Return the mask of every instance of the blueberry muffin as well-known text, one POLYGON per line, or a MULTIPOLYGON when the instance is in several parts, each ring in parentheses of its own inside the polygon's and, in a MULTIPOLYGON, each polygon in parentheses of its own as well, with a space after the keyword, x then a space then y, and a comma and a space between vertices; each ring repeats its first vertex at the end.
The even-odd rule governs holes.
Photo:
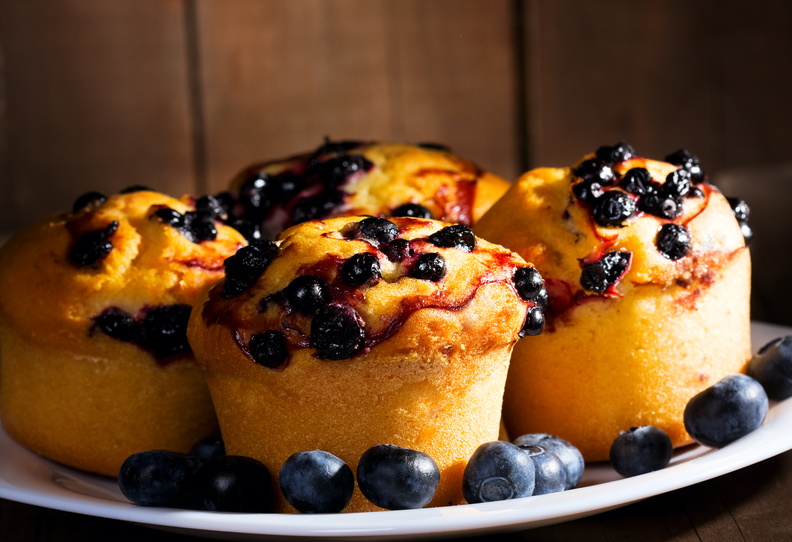
POLYGON ((191 198, 177 199, 142 188, 107 197, 93 192, 78 199, 71 211, 48 218, 13 237, 0 252, 0 415, 6 432, 22 445, 49 459, 94 473, 115 476, 122 462, 132 453, 157 448, 185 451, 198 440, 216 430, 216 419, 205 382, 185 336, 192 305, 202 288, 222 278, 224 261, 246 243, 240 232, 219 223, 210 211, 196 209, 191 198))
POLYGON ((262 235, 270 240, 285 228, 306 220, 339 216, 369 215, 376 216, 410 216, 471 225, 507 190, 508 184, 505 180, 452 153, 448 148, 435 144, 366 143, 355 141, 328 141, 314 151, 288 158, 258 163, 245 168, 232 180, 229 192, 222 194, 221 199, 228 203, 235 225, 252 239, 262 235))
MULTIPOLYGON (((188 335, 198 360, 205 370, 228 453, 253 456, 277 474, 282 463, 294 452, 318 449, 337 455, 355 469, 360 455, 372 445, 391 444, 426 452, 441 468, 441 482, 431 506, 463 503, 461 479, 466 460, 480 443, 498 438, 503 389, 512 349, 520 336, 539 334, 543 321, 538 295, 543 283, 537 271, 516 254, 475 237, 469 227, 416 218, 342 217, 304 222, 284 231, 277 242, 259 241, 245 247, 226 263, 226 278, 208 290, 191 316, 188 335)), ((357 491, 346 511, 377 510, 357 491)))
POLYGON ((544 432, 560 436, 577 446, 588 461, 607 460, 609 447, 620 431, 649 423, 665 429, 676 447, 691 441, 683 426, 683 407, 692 396, 730 373, 743 371, 750 354, 750 257, 746 242, 751 234, 744 202, 724 197, 707 179, 696 157, 681 149, 662 161, 640 158, 628 144, 602 147, 570 168, 541 168, 525 173, 475 227, 477 235, 511 248, 536 265, 546 282, 549 303, 546 312, 546 331, 532 342, 516 347, 505 393, 504 416, 510 434, 544 432))

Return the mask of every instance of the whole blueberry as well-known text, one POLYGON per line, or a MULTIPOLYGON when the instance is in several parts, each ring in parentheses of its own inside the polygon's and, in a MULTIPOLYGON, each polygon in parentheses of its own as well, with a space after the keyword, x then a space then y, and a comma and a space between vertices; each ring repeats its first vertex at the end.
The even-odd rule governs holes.
POLYGON ((599 183, 603 186, 611 185, 615 178, 613 170, 609 165, 596 158, 592 158, 583 161, 573 169, 573 174, 578 177, 586 181, 593 181, 599 183))
POLYGON ((109 307, 93 318, 93 320, 97 328, 105 334, 117 340, 128 342, 135 342, 138 338, 138 324, 134 317, 119 307, 109 307))
POLYGON ((536 305, 529 308, 526 315, 526 319, 519 333, 519 337, 540 335, 544 331, 546 322, 543 309, 539 306, 536 305))
POLYGON ((572 185, 572 191, 577 199, 589 205, 593 205, 596 201, 604 192, 602 183, 596 180, 581 180, 572 185))
POLYGON ((733 373, 694 396, 686 406, 683 417, 686 430, 694 440, 706 446, 720 448, 750 433, 762 424, 768 411, 769 405, 768 396, 760 383, 747 375, 733 373))
POLYGON ((174 507, 188 507, 192 496, 195 463, 186 455, 165 450, 151 450, 133 454, 124 461, 118 475, 118 484, 122 494, 134 504, 145 506, 174 507))
POLYGON ((519 446, 540 446, 554 453, 561 462, 566 471, 566 489, 570 489, 576 486, 580 481, 583 475, 585 468, 585 462, 583 457, 578 448, 573 445, 568 441, 556 436, 545 433, 530 433, 519 436, 512 442, 519 446))
POLYGON ((279 249, 276 244, 268 240, 252 242, 247 246, 240 248, 235 254, 224 261, 225 279, 223 286, 223 295, 227 298, 239 295, 252 286, 265 270, 273 259, 277 256, 279 249))
POLYGON ((145 349, 150 350, 158 358, 164 358, 175 355, 186 353, 191 351, 186 335, 187 327, 191 312, 191 305, 181 304, 161 305, 147 308, 140 322, 140 330, 139 345, 145 349))
POLYGON ((535 484, 533 495, 539 495, 559 492, 564 491, 567 487, 567 471, 559 458, 551 451, 539 445, 530 445, 526 446, 520 446, 532 459, 535 469, 535 484))
POLYGON ((210 209, 200 209, 195 211, 189 211, 184 214, 184 225, 181 229, 182 234, 193 243, 199 243, 216 239, 218 232, 215 221, 215 217, 210 209))
POLYGON ((469 504, 504 500, 531 496, 535 488, 535 466, 529 455, 521 447, 505 441, 492 441, 480 445, 470 458, 463 473, 463 495, 469 504))
POLYGON ((374 254, 366 252, 354 255, 343 263, 340 272, 341 280, 348 285, 354 287, 361 286, 374 279, 381 278, 381 270, 379 262, 374 254))
POLYGON ((276 202, 278 194, 278 184, 267 172, 253 172, 244 180, 238 191, 238 198, 240 203, 245 209, 246 215, 260 219, 264 217, 264 215, 272 206, 276 202))
POLYGON ((467 226, 459 224, 449 225, 432 234, 428 238, 429 242, 439 247, 452 248, 456 248, 466 252, 472 252, 476 247, 476 238, 472 230, 467 226))
POLYGON ((763 346, 751 359, 748 366, 747 374, 756 380, 764 387, 769 399, 779 401, 792 397, 792 335, 787 335, 776 339, 763 346))
POLYGON ((617 473, 624 477, 630 477, 658 470, 664 468, 669 464, 673 451, 671 440, 665 431, 653 425, 644 425, 621 432, 611 445, 609 455, 612 466, 617 473))
POLYGON ((178 211, 166 206, 156 208, 152 216, 154 217, 163 223, 178 229, 183 229, 185 224, 184 219, 184 215, 178 211))
POLYGON ((592 216, 597 224, 604 227, 623 227, 626 221, 632 217, 636 211, 636 203, 632 196, 619 190, 610 190, 603 193, 595 202, 592 209, 592 216))
POLYGON ((249 343, 249 350, 252 357, 255 362, 263 366, 274 369, 278 368, 288 360, 289 356, 288 346, 286 338, 284 334, 277 330, 268 330, 262 333, 257 333, 252 336, 249 343))
POLYGON ((345 305, 335 304, 328 304, 320 309, 314 317, 311 323, 310 345, 317 350, 317 356, 324 359, 337 360, 347 359, 360 352, 364 345, 365 335, 363 320, 353 308, 345 305))
POLYGON ((519 296, 526 301, 533 300, 540 296, 545 286, 544 280, 539 272, 536 268, 524 266, 515 269, 513 277, 515 287, 519 296))
POLYGON ((376 247, 388 244, 398 236, 399 232, 398 226, 394 223, 386 219, 377 217, 369 217, 362 220, 358 223, 355 238, 366 240, 376 247))
POLYGON ((583 265, 581 275, 580 283, 583 289, 595 293, 600 294, 604 293, 607 289, 617 283, 629 267, 632 254, 628 252, 620 251, 613 251, 605 254, 600 260, 583 265))
POLYGON ((260 240, 263 238, 261 227, 258 223, 242 218, 236 218, 230 221, 229 225, 243 235, 249 243, 260 240))
POLYGON ((218 196, 209 195, 205 195, 196 199, 195 204, 196 210, 203 211, 208 211, 213 218, 220 220, 227 220, 230 206, 228 201, 218 196))
POLYGON ((668 223, 662 225, 659 229, 655 241, 656 247, 661 254, 667 258, 673 260, 677 260, 689 255, 691 248, 691 234, 686 226, 672 223, 668 223))
POLYGON ((290 456, 283 464, 279 472, 279 485, 284 497, 294 508, 303 513, 336 513, 341 511, 349 502, 353 493, 355 482, 352 470, 343 460, 328 452, 320 450, 298 452, 290 456))
POLYGON ((318 194, 302 197, 296 202, 292 210, 292 221, 296 224, 315 219, 327 216, 343 199, 343 195, 340 191, 334 190, 327 190, 318 194))
POLYGON ((672 164, 680 167, 688 171, 691 176, 691 180, 695 183, 700 183, 705 179, 705 175, 702 169, 698 158, 685 149, 680 149, 665 157, 665 161, 672 164))
POLYGON ((430 502, 435 493, 440 481, 440 471, 434 460, 424 452, 389 444, 378 444, 368 449, 361 455, 357 468, 357 480, 359 488, 365 497, 375 505, 389 510, 412 509, 421 508, 430 502))
POLYGON ((329 289, 327 283, 320 278, 309 275, 300 275, 293 279, 284 290, 284 295, 291 308, 296 311, 305 314, 312 314, 328 303, 330 298, 329 289))
POLYGON ((653 190, 651 173, 646 168, 636 167, 637 168, 632 168, 625 173, 620 183, 621 187, 629 193, 639 195, 644 195, 649 193, 653 190))
POLYGON ((691 189, 691 175, 686 169, 678 169, 671 172, 667 175, 664 183, 659 187, 659 193, 672 195, 678 198, 686 197, 691 189))
POLYGON ((750 209, 746 202, 740 198, 732 197, 728 197, 727 199, 736 219, 740 223, 747 223, 749 219, 750 215, 750 209))
POLYGON ((389 261, 394 262, 401 262, 408 258, 412 253, 410 240, 398 238, 385 245, 380 247, 384 254, 385 254, 389 261))
POLYGON ((391 213, 392 216, 397 217, 410 217, 427 219, 431 219, 432 215, 430 210, 424 206, 416 203, 405 203, 395 208, 391 213))
POLYGON ((81 235, 76 241, 71 248, 68 255, 70 261, 77 266, 90 266, 106 257, 112 251, 113 247, 112 242, 108 240, 117 230, 119 226, 119 221, 111 221, 108 225, 101 229, 87 232, 81 235))
POLYGON ((613 164, 633 158, 635 154, 633 147, 624 141, 621 141, 614 145, 601 146, 596 150, 595 155, 601 161, 608 164, 613 164))
POLYGON ((445 260, 440 254, 434 253, 424 253, 419 256, 408 275, 414 278, 436 282, 442 279, 446 273, 446 264, 445 260))
POLYGON ((272 511, 274 502, 273 483, 270 472, 264 464, 252 458, 232 455, 225 455, 208 460, 199 467, 195 475, 195 487, 196 495, 206 510, 226 512, 261 513, 272 511))
POLYGON ((679 216, 683 210, 681 200, 676 196, 672 194, 667 194, 660 191, 654 191, 639 198, 638 206, 639 210, 657 217, 668 219, 673 219, 679 216))

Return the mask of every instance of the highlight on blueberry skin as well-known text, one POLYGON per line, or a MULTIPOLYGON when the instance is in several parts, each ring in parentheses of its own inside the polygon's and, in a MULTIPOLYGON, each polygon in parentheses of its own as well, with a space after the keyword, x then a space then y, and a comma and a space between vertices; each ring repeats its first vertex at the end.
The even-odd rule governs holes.
POLYGON ((378 444, 365 451, 360 458, 357 468, 357 481, 362 494, 375 505, 388 510, 415 509, 421 508, 430 502, 434 496, 440 481, 440 473, 439 468, 433 459, 423 452, 389 444, 378 444))
POLYGON ((684 412, 684 425, 691 437, 701 444, 711 447, 720 448, 750 433, 762 425, 769 408, 768 396, 760 383, 755 379, 743 374, 733 374, 726 377, 693 397, 688 403, 684 412))
POLYGON ((764 387, 769 399, 779 401, 792 397, 792 335, 777 338, 762 347, 748 364, 747 374, 756 380, 764 387))
POLYGON ((312 450, 294 453, 284 462, 279 473, 279 486, 284 497, 294 508, 303 513, 336 513, 342 511, 350 501, 354 490, 355 482, 352 470, 343 460, 328 452, 320 450, 312 450))
POLYGON ((481 444, 474 452, 465 468, 463 475, 463 494, 466 501, 470 504, 505 500, 526 497, 533 495, 535 487, 535 467, 530 455, 517 445, 504 441, 493 441, 481 444))
POLYGON ((655 471, 665 468, 669 464, 673 451, 673 447, 670 439, 666 432, 660 428, 652 425, 631 427, 628 431, 622 431, 612 444, 610 450, 610 459, 613 469, 623 477, 630 477, 655 471))
POLYGON ((543 433, 528 433, 520 436, 514 439, 513 443, 518 446, 524 447, 531 446, 540 446, 554 453, 561 462, 566 472, 566 485, 565 489, 570 489, 576 487, 584 474, 585 466, 584 458, 578 448, 566 440, 554 435, 543 433))
POLYGON ((533 495, 541 495, 565 491, 567 483, 567 475, 565 467, 555 453, 539 445, 520 446, 530 457, 534 464, 535 470, 535 484, 533 495))

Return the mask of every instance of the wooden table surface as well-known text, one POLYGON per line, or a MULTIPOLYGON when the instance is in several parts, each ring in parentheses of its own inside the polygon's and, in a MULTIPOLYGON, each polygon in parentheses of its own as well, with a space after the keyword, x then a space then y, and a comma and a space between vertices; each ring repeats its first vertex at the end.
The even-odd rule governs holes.
MULTIPOLYGON (((738 471, 689 487, 648 499, 616 510, 577 520, 545 527, 468 540, 520 540, 536 542, 563 541, 687 541, 730 541, 735 540, 758 541, 792 540, 792 450, 738 471)), ((186 542, 206 539, 169 533, 123 522, 57 511, 0 499, 0 542, 32 541, 41 542, 107 542, 111 541, 186 542)))

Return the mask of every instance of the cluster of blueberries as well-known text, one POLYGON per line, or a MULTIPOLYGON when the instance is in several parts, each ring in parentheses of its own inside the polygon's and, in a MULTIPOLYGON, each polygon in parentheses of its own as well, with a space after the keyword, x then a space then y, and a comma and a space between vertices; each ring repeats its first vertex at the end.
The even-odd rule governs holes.
POLYGON ((188 354, 192 351, 187 339, 186 332, 191 312, 191 306, 184 304, 146 306, 135 317, 119 307, 109 307, 93 318, 92 333, 95 329, 117 340, 132 343, 151 353, 159 363, 166 363, 169 358, 184 354, 188 354))
MULTIPOLYGON (((133 504, 233 512, 263 513, 273 511, 275 482, 266 466, 251 457, 226 455, 221 437, 211 437, 199 443, 186 455, 163 450, 154 450, 133 454, 122 465, 118 479, 120 490, 133 504)), ((434 460, 424 452, 389 444, 377 444, 363 452, 355 472, 340 458, 323 450, 300 451, 290 456, 279 469, 277 485, 286 501, 301 513, 338 513, 347 506, 357 485, 364 497, 378 507, 389 510, 419 509, 432 501, 440 482, 441 472, 434 460)), ((584 472, 584 460, 579 451, 565 440, 546 434, 528 434, 513 441, 494 441, 481 444, 471 457, 463 474, 463 495, 468 503, 488 502, 563 491, 577 486, 584 472)))
MULTIPOLYGON (((252 458, 225 454, 222 437, 216 436, 199 442, 187 455, 158 449, 134 454, 123 463, 118 480, 121 491, 133 504, 233 512, 261 513, 274 511, 275 482, 266 466, 252 458)), ((279 469, 277 484, 284 498, 297 510, 304 513, 333 513, 342 511, 350 501, 356 483, 363 495, 376 506, 390 510, 422 508, 432 500, 440 481, 440 472, 434 460, 423 452, 389 444, 377 444, 361 454, 355 474, 343 460, 326 451, 314 450, 297 452, 288 458, 279 469)), ((747 374, 730 375, 692 398, 684 411, 685 428, 694 439, 705 446, 720 448, 750 433, 763 423, 771 401, 792 397, 792 335, 775 339, 760 349, 750 362, 747 374)), ((575 488, 581 480, 585 466, 583 458, 575 446, 556 436, 537 433, 520 436, 513 441, 492 441, 480 445, 470 457, 463 474, 462 493, 468 503, 490 502, 552 493, 575 488)), ((662 469, 670 463, 672 446, 668 435, 658 427, 646 425, 623 431, 613 442, 610 452, 611 465, 621 476, 630 477, 662 469)))
MULTIPOLYGON (((312 316, 310 335, 310 343, 320 358, 334 360, 349 359, 364 347, 366 339, 363 320, 353 307, 332 301, 330 285, 320 278, 309 275, 300 275, 291 281, 283 291, 262 300, 259 308, 263 313, 267 304, 275 300, 285 304, 288 310, 312 316)), ((414 255, 409 240, 398 238, 399 228, 395 223, 384 218, 369 217, 350 225, 342 234, 349 239, 362 239, 379 249, 392 261, 402 261, 409 257, 415 258, 407 275, 414 278, 436 282, 442 279, 447 272, 445 260, 441 254, 430 252, 414 255)), ((278 246, 269 240, 258 240, 242 248, 225 262, 226 277, 223 286, 223 296, 228 299, 238 296, 252 286, 278 254, 278 246)), ((514 274, 514 286, 520 297, 532 303, 520 336, 540 334, 544 327, 544 309, 547 304, 547 293, 542 277, 533 267, 519 267, 514 274)), ((269 368, 280 368, 289 358, 287 338, 280 330, 270 330, 252 335, 247 347, 253 360, 269 368)), ((358 288, 381 278, 380 263, 372 252, 364 252, 352 256, 343 263, 338 277, 344 288, 358 288)), ((471 252, 476 249, 476 237, 468 226, 455 224, 447 226, 429 236, 427 240, 435 246, 471 252)))
MULTIPOLYGON (((683 198, 703 197, 703 191, 697 186, 707 180, 697 157, 688 151, 681 149, 665 157, 665 161, 679 167, 667 175, 664 183, 655 182, 646 168, 636 167, 630 169, 620 177, 612 167, 618 163, 637 157, 634 150, 627 142, 620 142, 614 145, 599 147, 592 158, 583 161, 572 171, 575 177, 572 191, 576 198, 590 208, 591 215, 596 224, 605 227, 622 227, 639 211, 671 221, 681 215, 683 198)), ((601 260, 583 265, 580 283, 583 289, 600 295, 616 284, 628 267, 631 253, 614 251, 605 254, 601 260)), ((668 221, 659 228, 655 243, 658 250, 663 256, 671 260, 677 260, 688 255, 691 249, 691 235, 687 227, 668 221)), ((747 243, 752 239, 752 231, 748 223, 749 209, 746 203, 738 198, 727 198, 747 243)))

